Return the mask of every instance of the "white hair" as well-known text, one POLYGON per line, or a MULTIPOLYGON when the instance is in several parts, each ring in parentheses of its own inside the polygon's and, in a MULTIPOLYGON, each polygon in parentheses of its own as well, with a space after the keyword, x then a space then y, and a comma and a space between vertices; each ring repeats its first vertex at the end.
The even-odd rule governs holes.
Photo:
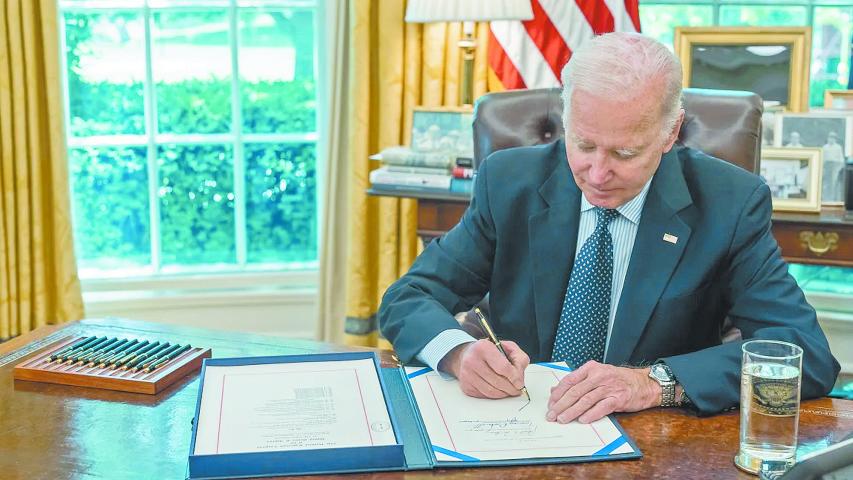
POLYGON ((572 92, 576 89, 597 96, 616 99, 633 100, 650 85, 662 84, 661 113, 663 120, 663 136, 668 135, 674 127, 681 111, 682 69, 679 59, 662 44, 644 35, 626 32, 613 32, 594 37, 577 50, 563 69, 561 75, 564 124, 569 129, 572 92))

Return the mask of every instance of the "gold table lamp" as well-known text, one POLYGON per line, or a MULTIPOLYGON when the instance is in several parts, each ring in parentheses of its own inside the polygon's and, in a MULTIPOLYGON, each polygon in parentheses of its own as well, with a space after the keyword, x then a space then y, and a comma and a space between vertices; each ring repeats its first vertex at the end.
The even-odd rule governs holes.
POLYGON ((462 72, 460 84, 460 104, 465 105, 473 105, 473 67, 474 55, 477 45, 474 35, 474 22, 481 21, 506 20, 529 20, 533 18, 532 8, 529 0, 409 0, 405 17, 405 22, 412 23, 455 22, 459 21, 463 22, 463 37, 459 40, 458 45, 462 50, 462 72))

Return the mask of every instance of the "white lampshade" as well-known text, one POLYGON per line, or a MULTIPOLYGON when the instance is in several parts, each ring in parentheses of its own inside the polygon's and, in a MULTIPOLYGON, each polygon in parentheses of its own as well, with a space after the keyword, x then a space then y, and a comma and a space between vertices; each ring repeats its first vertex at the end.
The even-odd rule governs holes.
POLYGON ((405 17, 405 22, 414 23, 446 22, 465 21, 519 20, 531 20, 533 16, 530 0, 409 0, 405 17))

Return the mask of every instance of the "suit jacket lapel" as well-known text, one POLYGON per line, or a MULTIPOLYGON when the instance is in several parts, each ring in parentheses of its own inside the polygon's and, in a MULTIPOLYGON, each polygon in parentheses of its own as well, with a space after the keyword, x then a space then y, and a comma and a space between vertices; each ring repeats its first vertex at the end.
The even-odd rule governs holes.
MULTIPOLYGON (((683 253, 692 230, 676 213, 693 203, 691 198, 674 148, 664 156, 653 180, 644 206, 611 335, 606 361, 612 364, 623 364, 628 361, 660 297, 683 253), (663 239, 665 234, 677 237, 675 244, 663 239)), ((656 359, 644 359, 651 362, 656 359)))
POLYGON ((548 205, 545 209, 530 216, 528 220, 533 272, 533 286, 537 332, 539 343, 539 359, 545 361, 550 360, 558 320, 573 263, 577 240, 580 205, 580 191, 573 180, 567 162, 564 143, 560 141, 555 144, 557 163, 552 173, 539 189, 539 193, 548 205))

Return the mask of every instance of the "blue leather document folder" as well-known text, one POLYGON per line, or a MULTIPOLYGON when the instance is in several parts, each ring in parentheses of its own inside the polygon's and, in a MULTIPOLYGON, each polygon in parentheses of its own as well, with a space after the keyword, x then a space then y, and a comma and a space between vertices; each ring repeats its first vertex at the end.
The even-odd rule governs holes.
POLYGON ((431 442, 410 381, 429 371, 399 368, 381 368, 377 354, 373 352, 348 352, 340 353, 242 358, 205 359, 202 369, 188 464, 188 479, 207 479, 382 471, 418 470, 435 468, 562 463, 633 459, 642 457, 641 452, 613 418, 617 438, 587 455, 570 454, 556 457, 479 460, 469 455, 463 455, 431 442), (311 444, 295 438, 289 422, 296 421, 290 413, 295 405, 304 405, 311 411, 340 422, 366 425, 371 441, 354 446, 346 440, 330 447, 331 443, 318 447, 324 440, 314 437, 311 444), (323 374, 338 364, 348 372, 354 361, 366 369, 355 375, 356 387, 349 391, 348 383, 337 381, 325 389, 361 405, 365 402, 364 386, 377 384, 375 395, 379 412, 374 411, 375 418, 368 418, 368 410, 358 410, 358 415, 335 414, 334 407, 319 406, 313 397, 323 374), (297 364, 302 371, 289 376, 267 377, 271 379, 310 379, 294 391, 305 403, 295 404, 289 399, 264 402, 257 397, 264 397, 262 390, 274 390, 264 375, 284 364, 297 364), (273 425, 288 424, 284 432, 271 433, 268 437, 283 436, 289 448, 281 448, 281 437, 243 449, 240 438, 226 438, 222 435, 266 436, 264 420, 273 425), (268 387, 259 389, 257 394, 247 390, 241 377, 256 375, 252 380, 268 387), (226 372, 233 400, 226 399, 225 375, 218 384, 215 376, 226 372), (240 403, 241 398, 248 399, 246 406, 240 403), (389 422, 377 421, 376 418, 388 418, 389 422), (230 417, 231 427, 226 429, 230 417))

